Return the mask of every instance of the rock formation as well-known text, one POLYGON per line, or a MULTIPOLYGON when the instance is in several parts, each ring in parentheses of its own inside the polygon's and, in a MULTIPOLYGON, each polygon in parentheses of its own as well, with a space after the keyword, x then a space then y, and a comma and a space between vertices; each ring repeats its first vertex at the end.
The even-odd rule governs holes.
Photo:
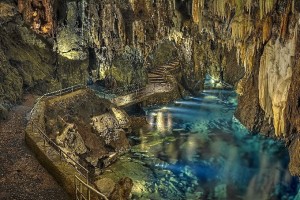
POLYGON ((299 43, 298 34, 300 3, 295 0, 222 0, 185 0, 179 1, 153 0, 89 0, 63 1, 53 0, 18 0, 18 5, 4 0, 0 5, 0 105, 0 116, 4 115, 6 108, 20 100, 24 92, 44 92, 79 83, 85 83, 90 76, 93 81, 102 80, 113 80, 114 84, 108 84, 111 88, 136 83, 144 86, 147 82, 147 69, 153 68, 174 58, 180 60, 182 69, 178 78, 185 87, 193 92, 199 91, 203 86, 205 74, 209 73, 216 81, 225 81, 235 86, 240 95, 238 109, 236 115, 244 125, 252 131, 285 139, 290 142, 297 138, 300 130, 299 115, 299 87, 298 74, 299 43))
POLYGON ((124 111, 112 104, 107 100, 101 99, 91 92, 83 90, 84 91, 78 91, 71 95, 67 95, 63 98, 55 98, 50 100, 46 105, 45 119, 46 119, 47 134, 54 139, 57 145, 73 159, 67 159, 68 162, 72 163, 75 161, 82 164, 97 174, 104 168, 108 166, 116 160, 119 155, 128 151, 130 147, 126 134, 130 133, 131 129, 129 117, 124 111))
POLYGON ((126 200, 130 199, 130 196, 133 185, 133 180, 128 177, 123 177, 125 178, 121 178, 116 184, 113 180, 109 178, 103 178, 96 181, 95 184, 98 190, 107 196, 111 200, 126 200))

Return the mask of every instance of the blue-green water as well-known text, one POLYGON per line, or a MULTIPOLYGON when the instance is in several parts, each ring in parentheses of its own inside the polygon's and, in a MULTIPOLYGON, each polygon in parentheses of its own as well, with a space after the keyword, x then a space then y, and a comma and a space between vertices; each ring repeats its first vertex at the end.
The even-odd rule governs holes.
MULTIPOLYGON (((233 115, 237 105, 237 97, 235 91, 225 90, 213 90, 205 90, 198 96, 178 100, 169 105, 145 108, 150 126, 140 130, 139 139, 139 144, 134 147, 134 151, 139 153, 141 160, 147 163, 147 159, 152 158, 153 162, 148 162, 147 166, 154 168, 156 181, 150 184, 157 186, 154 192, 159 193, 160 199, 247 199, 251 200, 270 199, 294 199, 297 192, 298 183, 296 178, 291 176, 288 170, 289 157, 283 143, 257 135, 252 135, 235 119, 233 115)), ((148 197, 144 199, 156 199, 148 197)))

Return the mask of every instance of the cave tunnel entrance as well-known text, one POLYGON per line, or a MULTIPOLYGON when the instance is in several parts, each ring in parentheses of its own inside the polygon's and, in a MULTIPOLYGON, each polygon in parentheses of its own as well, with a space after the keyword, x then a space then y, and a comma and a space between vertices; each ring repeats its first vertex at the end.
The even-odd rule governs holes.
POLYGON ((97 69, 97 62, 96 55, 94 49, 94 48, 89 47, 88 49, 89 57, 88 70, 90 75, 92 72, 92 71, 97 69))
POLYGON ((191 19, 192 15, 192 0, 176 0, 175 3, 176 9, 180 12, 184 19, 191 19))

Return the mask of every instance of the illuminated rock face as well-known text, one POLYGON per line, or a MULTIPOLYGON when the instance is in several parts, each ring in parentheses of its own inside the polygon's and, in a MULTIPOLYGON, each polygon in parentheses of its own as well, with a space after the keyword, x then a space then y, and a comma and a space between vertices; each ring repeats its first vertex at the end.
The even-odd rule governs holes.
POLYGON ((21 12, 25 21, 30 24, 32 29, 39 33, 43 34, 52 35, 56 25, 53 17, 55 16, 55 0, 19 0, 18 3, 19 12, 21 12))
POLYGON ((204 1, 200 0, 192 0, 192 18, 200 34, 206 36, 206 38, 202 37, 198 49, 203 49, 202 57, 199 63, 204 62, 210 73, 215 79, 221 79, 225 71, 234 66, 228 66, 229 58, 228 54, 232 48, 235 53, 237 63, 240 67, 230 72, 235 73, 243 68, 245 73, 237 86, 237 91, 240 95, 240 103, 237 112, 237 117, 250 129, 255 132, 259 131, 270 134, 274 134, 279 137, 289 137, 291 124, 287 119, 292 112, 286 110, 290 100, 288 97, 292 78, 294 73, 294 67, 297 56, 296 54, 298 47, 296 46, 299 21, 299 4, 295 1, 291 0, 284 2, 273 0, 268 1, 258 0, 254 2, 246 0, 224 1, 208 0, 204 1))
POLYGON ((295 54, 295 41, 293 37, 292 39, 286 42, 286 44, 281 44, 278 39, 275 41, 269 41, 265 47, 260 63, 259 80, 259 95, 260 105, 265 112, 266 113, 265 118, 272 118, 273 120, 275 131, 276 136, 286 136, 286 119, 285 113, 288 95, 290 87, 292 75, 292 61, 295 54))
MULTIPOLYGON (((202 79, 207 71, 217 80, 223 80, 237 87, 237 91, 240 95, 240 103, 236 115, 249 129, 255 132, 261 132, 282 137, 289 137, 292 130, 299 130, 294 114, 288 109, 296 107, 297 97, 289 93, 296 91, 294 84, 296 79, 295 64, 298 58, 299 45, 295 45, 297 39, 299 20, 300 3, 295 0, 280 1, 276 0, 223 0, 186 0, 182 1, 146 0, 111 1, 89 0, 68 1, 48 0, 18 0, 18 8, 24 19, 35 32, 49 38, 55 35, 53 49, 58 55, 73 61, 85 62, 91 75, 96 80, 102 79, 109 75, 113 76, 119 86, 134 83, 146 83, 146 68, 155 66, 167 61, 158 57, 167 57, 163 45, 166 40, 173 44, 172 49, 178 52, 176 56, 181 62, 183 75, 182 79, 183 84, 193 89, 201 89, 203 83, 202 79)), ((59 73, 67 71, 61 67, 59 73)), ((8 9, 7 13, 12 12, 8 9)))

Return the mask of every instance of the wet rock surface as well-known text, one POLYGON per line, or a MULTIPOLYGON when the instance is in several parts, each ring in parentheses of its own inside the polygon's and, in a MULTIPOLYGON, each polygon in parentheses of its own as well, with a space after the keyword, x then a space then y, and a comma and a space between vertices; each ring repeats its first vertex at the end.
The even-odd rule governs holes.
POLYGON ((108 178, 102 178, 98 180, 93 183, 95 184, 97 189, 106 196, 109 197, 110 195, 114 190, 116 186, 116 184, 112 179, 108 178))

